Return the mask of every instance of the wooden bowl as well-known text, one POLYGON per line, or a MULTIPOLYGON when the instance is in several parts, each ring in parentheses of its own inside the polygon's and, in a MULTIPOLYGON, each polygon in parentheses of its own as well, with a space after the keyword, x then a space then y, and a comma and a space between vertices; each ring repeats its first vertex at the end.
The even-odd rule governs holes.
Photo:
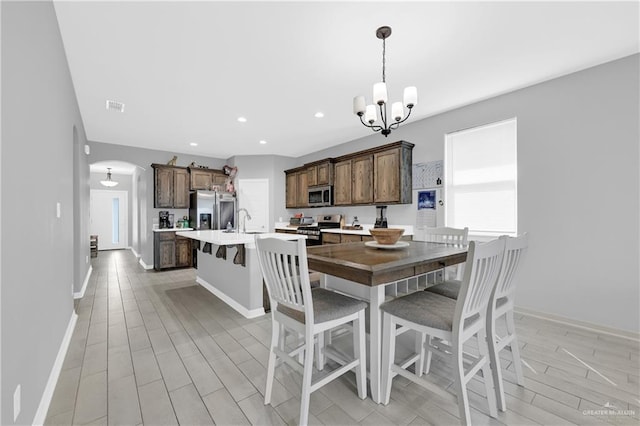
POLYGON ((373 228, 369 230, 369 231, 372 236, 378 244, 385 245, 391 245, 395 244, 404 233, 404 229, 398 228, 373 228))

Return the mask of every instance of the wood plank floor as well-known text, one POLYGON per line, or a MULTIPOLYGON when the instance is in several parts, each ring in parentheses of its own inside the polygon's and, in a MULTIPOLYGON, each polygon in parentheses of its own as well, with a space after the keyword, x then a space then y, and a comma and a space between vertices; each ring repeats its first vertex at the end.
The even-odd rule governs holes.
MULTIPOLYGON (((75 305, 79 317, 45 423, 51 425, 92 424, 127 425, 153 425, 176 424, 189 425, 298 424, 300 376, 285 365, 277 369, 271 405, 264 405, 263 400, 271 323, 269 315, 253 320, 246 319, 195 283, 195 271, 190 269, 164 272, 144 271, 129 250, 100 252, 93 261, 93 271, 85 296, 75 305)), ((508 411, 494 419, 489 417, 482 379, 478 376, 469 384, 473 424, 521 425, 602 424, 640 424, 639 343, 518 314, 517 329, 525 365, 526 387, 516 386, 509 353, 502 354, 505 373, 508 411)), ((309 423, 331 425, 446 425, 459 423, 457 407, 399 376, 394 379, 390 404, 385 406, 357 398, 354 375, 349 373, 312 394, 309 423)), ((450 369, 445 360, 434 358, 430 380, 450 388, 450 369)))

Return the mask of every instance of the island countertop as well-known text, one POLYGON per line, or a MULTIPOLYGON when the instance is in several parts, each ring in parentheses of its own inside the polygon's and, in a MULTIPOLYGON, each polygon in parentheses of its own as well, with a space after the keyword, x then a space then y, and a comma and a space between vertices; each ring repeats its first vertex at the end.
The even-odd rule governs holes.
MULTIPOLYGON (((176 232, 176 235, 185 237, 217 245, 229 245, 244 244, 246 248, 255 248, 255 239, 256 233, 247 233, 227 232, 223 230, 197 230, 195 231, 182 231, 176 232)), ((296 235, 277 233, 259 233, 262 238, 275 238, 291 240, 303 238, 307 237, 303 235, 296 235)))

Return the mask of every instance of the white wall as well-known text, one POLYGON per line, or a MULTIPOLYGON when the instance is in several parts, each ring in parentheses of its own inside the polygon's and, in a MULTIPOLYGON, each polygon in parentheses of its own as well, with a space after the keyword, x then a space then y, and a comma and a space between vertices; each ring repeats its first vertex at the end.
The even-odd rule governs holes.
POLYGON ((82 155, 74 155, 74 126, 77 131, 77 149, 85 144, 86 138, 52 2, 1 2, 2 128, 1 186, 2 214, 0 309, 1 313, 1 410, 0 425, 32 424, 73 312, 74 275, 83 277, 88 269, 82 247, 78 247, 79 260, 74 253, 74 240, 88 249, 88 237, 74 236, 74 231, 82 227, 82 217, 74 217, 88 202, 88 165, 82 155), (17 385, 21 385, 21 413, 15 421, 13 415, 13 395, 17 385), (56 203, 60 203, 60 218, 56 217, 56 203), (74 178, 78 186, 74 196, 74 178))
MULTIPOLYGON (((444 159, 444 133, 514 117, 518 117, 518 231, 531 233, 529 254, 517 295, 517 305, 537 311, 622 330, 640 332, 639 216, 640 179, 639 174, 639 54, 628 57, 402 126, 387 138, 375 134, 320 152, 299 158, 295 165, 323 158, 336 156, 399 140, 415 143, 413 163, 444 159)), ((415 206, 389 206, 388 216, 393 223, 415 224, 415 206)), ((358 215, 361 222, 369 222, 376 212, 372 206, 325 209, 349 216, 358 215)), ((307 209, 304 213, 319 214, 320 209, 307 209)), ((428 94, 423 94, 422 102, 428 102, 428 94)))

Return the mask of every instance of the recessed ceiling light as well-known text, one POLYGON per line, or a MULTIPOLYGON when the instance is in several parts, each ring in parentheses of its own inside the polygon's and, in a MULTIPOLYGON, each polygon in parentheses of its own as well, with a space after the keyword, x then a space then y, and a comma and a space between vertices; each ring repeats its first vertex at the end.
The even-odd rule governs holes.
POLYGON ((247 119, 246 118, 241 116, 242 117, 238 117, 237 120, 237 121, 242 123, 247 122, 247 119))
POLYGON ((190 146, 196 147, 194 146, 198 146, 198 143, 192 142, 191 141, 190 146))
POLYGON ((265 140, 260 140, 259 143, 262 144, 267 144, 267 141, 265 140))
POLYGON ((320 112, 316 112, 315 115, 316 118, 322 118, 324 117, 324 113, 320 112))

